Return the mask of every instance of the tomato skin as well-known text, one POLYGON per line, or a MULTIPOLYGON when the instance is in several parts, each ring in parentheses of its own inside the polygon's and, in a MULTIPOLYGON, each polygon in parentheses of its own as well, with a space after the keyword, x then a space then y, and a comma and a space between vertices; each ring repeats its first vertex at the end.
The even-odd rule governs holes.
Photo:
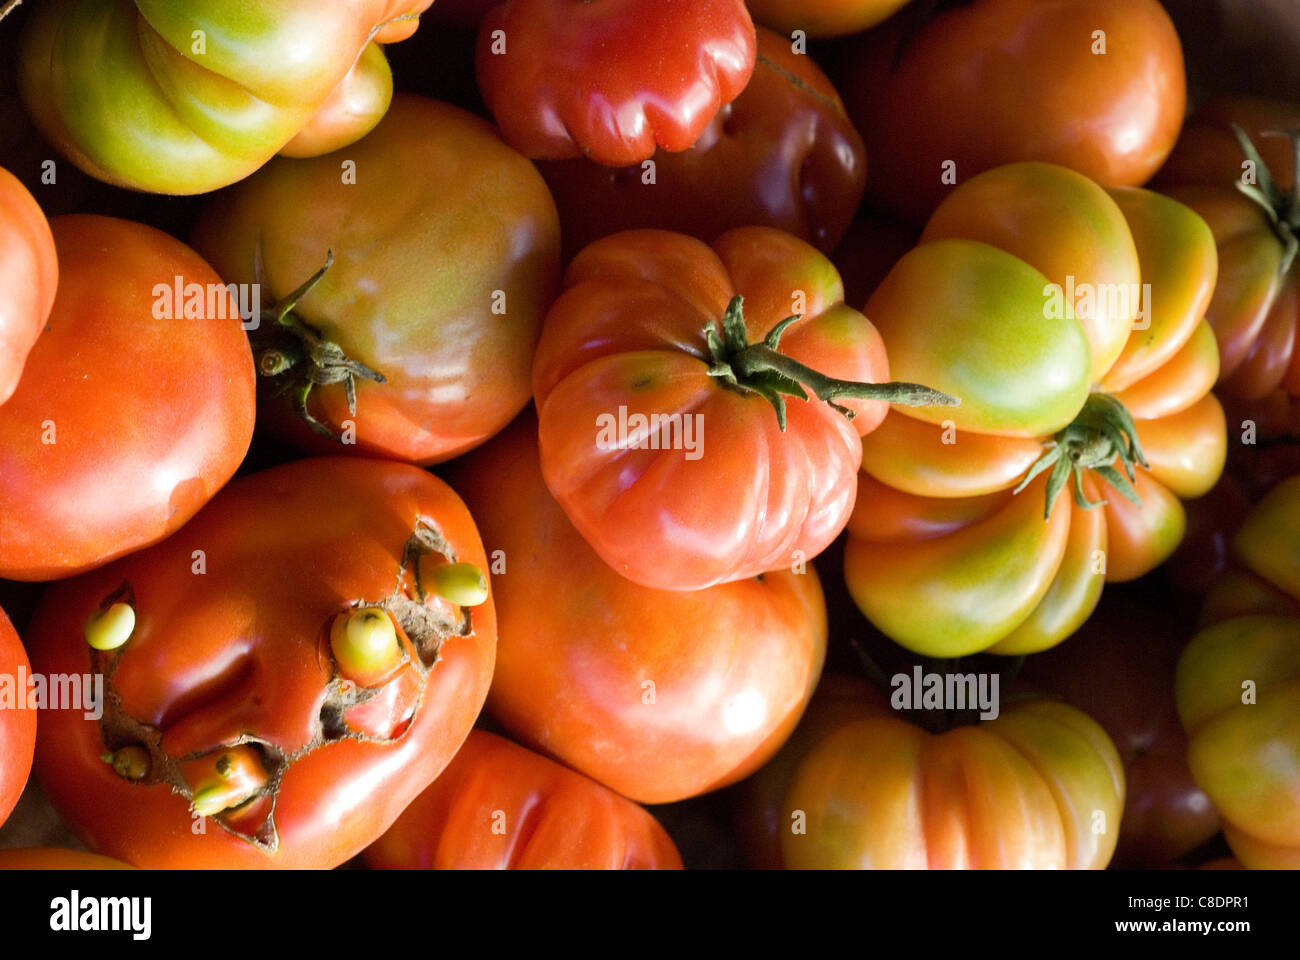
POLYGON ((941 179, 946 161, 954 162, 957 184, 1001 164, 1028 160, 1061 163, 1107 186, 1138 186, 1154 174, 1173 146, 1183 119, 1186 94, 1182 52, 1173 24, 1157 0, 1065 0, 1047 5, 1034 0, 979 0, 932 18, 910 41, 895 64, 895 55, 908 23, 907 11, 864 37, 842 92, 873 161, 866 192, 871 203, 921 224, 953 187, 941 179), (1106 55, 1094 54, 1095 31, 1104 31, 1106 55))
POLYGON ((671 839, 647 811, 586 777, 491 733, 475 729, 438 779, 408 806, 391 828, 364 852, 365 863, 372 869, 681 869, 681 859, 671 839))
POLYGON ((28 849, 0 849, 0 870, 128 870, 133 869, 130 865, 111 858, 76 850, 53 848, 32 848, 28 849))
POLYGON ((196 319, 158 317, 173 297, 175 278, 205 286, 221 282, 210 266, 185 245, 152 227, 107 217, 71 215, 50 222, 59 258, 59 288, 47 324, 28 357, 22 380, 0 414, 0 576, 21 580, 47 580, 75 575, 162 539, 185 523, 234 474, 251 440, 255 392, 253 364, 234 301, 223 288, 224 316, 205 305, 196 319))
POLYGON ((743 0, 606 0, 602 3, 576 5, 565 0, 507 0, 487 14, 480 27, 476 66, 480 89, 507 142, 531 158, 557 158, 586 156, 598 163, 621 167, 651 158, 657 146, 670 151, 683 151, 694 143, 721 106, 742 92, 755 65, 755 30, 743 0))
POLYGON ((947 658, 975 653, 1028 654, 1054 646, 1081 625, 1101 597, 1101 583, 1139 578, 1171 556, 1187 525, 1182 501, 1210 491, 1225 466, 1227 439, 1223 409, 1211 393, 1219 363, 1213 333, 1202 318, 1214 290, 1216 255, 1209 227, 1189 208, 1147 190, 1101 187, 1064 167, 1024 162, 987 171, 963 183, 934 212, 917 247, 899 261, 872 294, 865 311, 881 332, 896 379, 923 382, 963 399, 959 408, 895 408, 863 442, 863 469, 845 557, 845 577, 859 609, 893 640, 915 652, 947 658), (1080 473, 1080 486, 1089 502, 1106 504, 1090 512, 1077 506, 1068 481, 1043 519, 1048 471, 1013 493, 1066 425, 1088 422, 1100 394, 1125 407, 1148 466, 1136 465, 1132 485, 1141 507, 1123 496, 1097 468, 1120 465, 1118 453, 1080 473), (1074 289, 1075 311, 1063 310, 1069 290, 1074 289))
POLYGON ((654 177, 650 184, 642 165, 613 169, 583 158, 539 162, 538 167, 551 189, 559 208, 566 248, 576 252, 597 239, 622 230, 649 228, 681 231, 708 242, 730 228, 763 224, 787 231, 828 252, 842 237, 861 199, 868 163, 860 138, 846 114, 838 92, 809 56, 792 53, 789 39, 760 28, 754 72, 741 95, 719 110, 693 145, 677 154, 660 148, 653 157, 654 177))
POLYGON ((33 197, 11 173, 0 166, 0 406, 5 403, 17 387, 25 361, 50 312, 58 282, 58 266, 53 237, 44 215, 33 197))
POLYGON ((787 35, 796 30, 802 30, 808 37, 829 37, 844 36, 865 30, 885 20, 906 4, 907 0, 747 0, 747 5, 757 21, 787 35))
MULTIPOLYGON (((384 384, 358 378, 356 412, 349 413, 343 382, 313 388, 308 409, 337 436, 353 423, 354 444, 322 437, 305 426, 275 379, 264 393, 267 422, 280 434, 309 452, 381 456, 428 465, 455 456, 497 432, 528 403, 530 366, 543 312, 554 295, 559 275, 559 229, 553 202, 532 165, 504 144, 487 123, 455 107, 412 95, 400 95, 373 133, 340 153, 307 161, 277 160, 209 205, 195 230, 195 243, 229 281, 256 282, 261 256, 263 306, 287 296, 323 266, 331 249, 336 260, 294 311, 349 356, 386 376, 384 384), (355 162, 356 183, 342 181, 340 163, 355 162)), ((252 337, 265 336, 273 325, 269 318, 252 337)))
POLYGON ((99 723, 79 709, 47 710, 38 737, 36 775, 55 808, 83 842, 96 851, 148 868, 329 868, 342 863, 376 839, 450 760, 469 732, 486 696, 493 667, 496 629, 492 601, 462 609, 432 595, 420 605, 405 557, 418 519, 424 518, 441 537, 443 554, 488 569, 469 511, 445 484, 418 468, 389 461, 328 458, 297 461, 234 481, 189 524, 165 542, 87 575, 51 586, 27 629, 34 668, 50 675, 105 671, 105 712, 99 723), (361 709, 352 705, 330 652, 329 628, 338 614, 372 603, 389 603, 410 642, 403 667, 361 709), (179 785, 196 783, 188 757, 201 765, 240 742, 259 744, 274 800, 272 811, 276 842, 249 841, 268 805, 255 799, 245 821, 228 812, 199 823, 179 785), (134 633, 115 653, 99 654, 88 648, 82 629, 87 617, 125 584, 137 616, 134 633), (150 749, 151 771, 141 783, 125 780, 100 755, 129 744, 150 749))
POLYGON ((833 265, 811 246, 769 227, 730 230, 709 247, 683 235, 657 231, 628 231, 588 246, 569 266, 564 291, 549 311, 534 363, 534 392, 539 412, 542 467, 549 489, 593 549, 625 578, 659 589, 693 590, 796 564, 821 552, 839 534, 852 508, 861 434, 875 428, 887 409, 881 400, 842 399, 858 415, 851 421, 828 404, 791 399, 784 433, 771 405, 759 396, 726 389, 711 375, 703 328, 720 320, 734 294, 744 295, 744 320, 752 344, 792 312, 803 315, 782 337, 779 351, 828 376, 874 384, 888 380, 888 366, 878 334, 867 318, 843 304, 843 287, 833 265), (686 414, 678 449, 650 449, 631 430, 617 443, 599 431, 617 431, 623 415, 686 414), (694 441, 683 433, 688 422, 696 431, 694 441))
POLYGON ((546 490, 538 463, 535 420, 526 415, 501 435, 451 467, 451 480, 477 516, 490 555, 502 550, 507 572, 493 580, 500 626, 498 659, 488 706, 492 714, 512 736, 640 803, 668 803, 714 790, 743 778, 773 754, 793 729, 815 685, 825 655, 826 613, 820 586, 811 566, 801 575, 785 570, 697 591, 661 591, 639 586, 611 570, 584 541, 546 490))
POLYGON ((4 746, 0 754, 0 825, 4 822, 12 811, 26 785, 31 768, 36 735, 37 710, 26 708, 26 691, 17 689, 17 678, 20 671, 26 676, 30 676, 30 666, 26 652, 5 612, 0 608, 0 676, 7 677, 16 697, 23 698, 21 702, 0 710, 0 745, 4 746))
POLYGON ((28 21, 18 65, 23 99, 45 137, 84 171, 106 182, 131 189, 174 194, 201 194, 241 180, 307 128, 295 151, 332 149, 363 136, 383 113, 392 80, 382 54, 373 44, 395 42, 409 36, 430 0, 361 0, 325 5, 299 0, 269 4, 231 4, 222 0, 199 0, 180 9, 166 0, 57 0, 42 5, 28 21), (357 82, 356 64, 366 79, 357 82))

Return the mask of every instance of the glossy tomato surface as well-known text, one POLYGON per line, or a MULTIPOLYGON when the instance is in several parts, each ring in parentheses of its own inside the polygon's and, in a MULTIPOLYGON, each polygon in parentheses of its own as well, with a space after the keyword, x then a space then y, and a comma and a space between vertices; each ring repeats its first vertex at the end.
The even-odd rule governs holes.
POLYGON ((525 415, 500 437, 453 466, 452 481, 476 515, 495 568, 493 583, 500 622, 500 646, 488 709, 510 734, 639 803, 667 803, 716 789, 746 776, 774 752, 792 731, 817 681, 826 649, 825 603, 813 568, 797 573, 787 569, 698 591, 661 591, 640 586, 618 575, 587 545, 546 490, 538 463, 535 421, 525 415))
POLYGON ((10 172, 0 166, 0 406, 11 396, 19 381, 27 355, 44 326, 54 300, 58 277, 58 266, 53 237, 44 215, 33 197, 10 172))
POLYGON ((52 311, 29 356, 16 392, 0 409, 0 576, 24 580, 46 580, 71 576, 158 541, 180 527, 231 478, 248 448, 254 420, 255 373, 236 303, 210 266, 182 242, 148 226, 105 217, 70 214, 50 222, 59 259, 59 285, 52 311))
POLYGON ((496 634, 492 602, 467 607, 420 588, 415 579, 426 563, 465 562, 487 569, 478 534, 465 506, 445 484, 415 467, 387 461, 333 458, 300 461, 235 480, 189 524, 165 542, 96 572, 51 587, 27 629, 35 668, 48 674, 103 673, 105 698, 100 719, 80 707, 45 711, 37 749, 36 776, 63 819, 90 849, 143 868, 330 868, 347 860, 381 835, 456 753, 480 711, 491 678, 496 634), (401 656, 391 671, 375 679, 352 674, 337 658, 332 627, 361 608, 382 611, 380 622, 391 622, 401 656), (115 649, 89 647, 88 618, 122 604, 134 612, 132 629, 115 649), (227 783, 242 790, 221 805, 207 804, 227 783))
POLYGON ((403 813, 388 831, 364 852, 365 863, 375 869, 681 869, 681 859, 670 837, 646 810, 586 777, 487 731, 474 730, 443 773, 403 813))

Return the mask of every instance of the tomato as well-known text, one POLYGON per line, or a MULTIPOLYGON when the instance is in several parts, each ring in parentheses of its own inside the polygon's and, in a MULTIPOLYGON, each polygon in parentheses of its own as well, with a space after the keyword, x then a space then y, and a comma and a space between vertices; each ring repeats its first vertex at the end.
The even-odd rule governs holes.
POLYGON ((114 859, 86 852, 53 848, 33 848, 29 849, 0 849, 0 870, 126 870, 133 869, 130 865, 114 859))
POLYGON ((1189 122, 1160 176, 1169 193, 1204 216, 1214 233, 1220 260, 1220 279, 1206 317, 1216 333, 1221 357, 1221 392, 1246 399, 1259 399, 1280 388, 1290 395, 1300 394, 1300 352, 1295 349, 1297 321, 1300 316, 1300 264, 1295 263, 1296 235, 1300 228, 1300 202, 1294 201, 1294 150, 1300 149, 1300 133, 1291 133, 1292 143, 1280 132, 1300 129, 1300 105, 1268 100, 1220 99, 1205 104, 1189 122), (1241 140, 1233 132, 1234 125, 1242 130, 1241 140))
POLYGON ((787 35, 800 29, 809 37, 842 36, 859 32, 882 22, 906 4, 908 0, 747 0, 750 11, 757 21, 787 35))
POLYGON ((364 852, 366 865, 378 869, 681 869, 681 858, 669 836, 646 810, 586 777, 491 733, 475 729, 443 773, 411 804, 388 831, 364 852))
POLYGON ((30 674, 30 667, 26 653, 5 612, 0 608, 0 825, 6 820, 25 788, 31 767, 36 734, 37 711, 28 707, 25 680, 30 674))
POLYGON ((1173 690, 1174 668, 1187 636, 1182 624, 1171 614, 1170 605, 1151 597, 1149 585, 1143 592, 1108 594, 1080 631, 1058 647, 1026 660, 1020 677, 1040 689, 1060 695, 1098 722, 1116 744, 1123 762, 1127 793, 1113 865, 1125 868, 1166 868, 1214 837, 1222 826, 1217 812, 1193 779, 1187 761, 1187 738, 1178 719, 1173 690))
POLYGON ((57 259, 52 235, 44 215, 33 197, 12 174, 0 166, 0 405, 4 405, 16 388, 27 357, 48 316, 54 300, 58 279, 57 259))
POLYGON ((745 786, 751 793, 741 804, 761 864, 777 866, 771 859, 779 842, 780 862, 791 869, 875 869, 1104 868, 1113 853, 1126 791, 1120 756, 1104 730, 1084 714, 1066 704, 1039 698, 1004 698, 997 718, 932 734, 895 715, 881 695, 852 680, 837 679, 816 697, 801 728, 767 769, 745 786))
POLYGON ((97 720, 81 706, 44 711, 34 767, 41 786, 68 826, 93 850, 147 868, 331 868, 375 841, 446 765, 468 734, 486 696, 495 656, 495 616, 485 589, 469 593, 455 581, 471 564, 480 579, 487 567, 476 529, 464 505, 445 484, 418 468, 390 461, 329 458, 298 461, 232 481, 192 522, 163 543, 94 572, 49 588, 26 633, 34 668, 46 674, 104 674, 103 711, 97 720))
POLYGON ((1295 546, 1300 540, 1300 475, 1280 483, 1255 506, 1233 540, 1233 555, 1241 569, 1222 578, 1208 595, 1203 617, 1208 625, 1192 638, 1179 660, 1175 686, 1179 715, 1190 739, 1188 757, 1193 775, 1223 816, 1225 836, 1236 858, 1247 868, 1300 868, 1300 563, 1295 546))
POLYGON ((844 304, 842 283, 831 262, 803 241, 770 228, 752 227, 727 232, 710 248, 694 238, 660 231, 629 231, 587 247, 568 267, 564 291, 547 315, 533 370, 533 387, 540 415, 541 461, 547 485, 582 535, 605 562, 638 584, 664 589, 697 589, 800 563, 820 552, 839 534, 852 508, 862 435, 875 427, 887 411, 881 398, 897 397, 907 402, 952 401, 913 384, 884 384, 889 368, 876 330, 862 315, 844 304), (825 402, 799 402, 805 395, 796 378, 825 402))
POLYGON ((657 147, 678 152, 694 144, 720 108, 742 92, 755 66, 755 30, 743 0, 615 0, 577 4, 567 0, 506 0, 487 14, 480 26, 476 64, 479 87, 507 142, 531 158, 586 157, 616 167, 650 159, 657 147))
POLYGON ((1186 97, 1183 59, 1177 33, 1158 0, 974 0, 933 17, 915 30, 910 10, 865 36, 854 56, 842 92, 872 160, 866 195, 882 208, 921 223, 957 183, 963 183, 982 171, 1015 161, 1036 160, 1065 165, 1106 186, 1136 186, 1151 178, 1172 148, 1182 122, 1186 97))
POLYGON ((209 265, 182 243, 148 226, 104 217, 72 215, 50 222, 58 257, 58 291, 48 321, 30 353, 16 392, 0 410, 0 576, 23 580, 45 580, 71 576, 158 541, 179 528, 233 475, 248 447, 253 429, 255 374, 236 303, 209 265))
POLYGON ((278 160, 210 204, 195 231, 195 244, 229 280, 261 284, 264 320, 252 334, 267 383, 263 407, 273 428, 300 446, 316 452, 372 454, 426 464, 457 456, 503 428, 530 399, 529 371, 543 312, 553 296, 559 275, 559 231, 553 202, 532 164, 504 145, 487 123, 454 107, 415 96, 399 96, 383 121, 369 136, 341 153, 308 161, 278 160), (301 287, 329 262, 333 262, 305 293, 301 287), (275 314, 291 306, 281 323, 275 314))
POLYGON ((837 91, 809 56, 792 52, 789 39, 760 28, 754 73, 742 94, 719 110, 693 145, 678 154, 661 149, 653 155, 653 164, 610 169, 585 158, 539 162, 539 168, 551 189, 559 209, 566 247, 575 251, 600 238, 625 229, 654 228, 682 231, 708 242, 730 228, 761 224, 785 230, 827 251, 839 241, 860 202, 866 175, 866 159, 859 136, 848 119, 837 91))
POLYGON ((872 295, 865 312, 881 331, 893 373, 962 398, 958 408, 896 408, 863 442, 863 470, 845 558, 845 576, 858 607, 883 632, 907 648, 930 656, 953 657, 985 650, 1000 654, 1032 653, 1060 642, 1084 621, 1100 596, 1103 583, 1136 579, 1168 558, 1184 534, 1182 500, 1207 493, 1223 470, 1227 437, 1222 409, 1210 391, 1218 371, 1214 336, 1202 317, 1214 287, 1216 263, 1212 235, 1190 209, 1150 191, 1120 187, 1107 192, 1078 173, 1050 164, 1024 163, 997 168, 966 181, 934 212, 917 247, 901 259, 872 295))
POLYGON ((814 687, 826 650, 825 604, 814 569, 777 571, 700 591, 670 592, 641 587, 612 571, 584 541, 546 491, 538 462, 535 420, 526 415, 499 437, 451 467, 451 479, 477 518, 494 565, 494 589, 500 623, 498 662, 487 707, 510 735, 640 803, 667 803, 710 791, 741 779, 772 755, 792 730, 814 687))
POLYGON ((353 0, 345 4, 321 4, 305 0, 252 4, 205 0, 179 6, 166 0, 55 0, 41 4, 29 20, 19 61, 20 82, 27 107, 47 139, 84 171, 118 187, 174 194, 204 193, 243 179, 289 143, 295 156, 336 149, 362 136, 383 116, 393 84, 380 44, 409 37, 430 0, 353 0))

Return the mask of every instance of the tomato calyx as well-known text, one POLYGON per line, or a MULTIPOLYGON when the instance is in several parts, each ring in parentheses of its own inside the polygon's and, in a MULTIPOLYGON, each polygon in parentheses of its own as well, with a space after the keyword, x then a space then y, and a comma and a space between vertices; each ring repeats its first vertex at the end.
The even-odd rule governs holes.
POLYGON ((1140 507, 1140 500, 1132 485, 1135 478, 1135 465, 1148 466, 1141 449, 1134 420, 1122 403, 1108 394, 1097 392, 1091 394, 1076 418, 1046 443, 1047 451, 1029 469, 1012 493, 1018 494, 1036 477, 1050 467, 1045 500, 1044 519, 1049 519, 1057 497, 1068 480, 1072 482, 1073 498, 1080 509, 1090 510, 1103 505, 1105 501, 1090 501, 1082 489, 1082 476, 1086 470, 1094 470, 1127 499, 1140 507), (1114 465, 1116 459, 1121 462, 1123 474, 1114 465))
POLYGON ((1239 178, 1233 183, 1237 190, 1257 205, 1265 214, 1284 251, 1279 268, 1279 275, 1284 275, 1289 271, 1300 247, 1300 128, 1263 132, 1264 136, 1286 137, 1290 141, 1293 152, 1293 167, 1295 183, 1290 191, 1282 191, 1248 135, 1240 126, 1233 123, 1232 130, 1246 157, 1256 171, 1256 183, 1247 183, 1239 178))
POLYGON ((775 409, 780 429, 784 432, 787 424, 786 395, 808 401, 808 390, 850 420, 856 417, 856 412, 833 401, 838 398, 873 399, 910 406, 944 405, 955 406, 961 403, 958 399, 928 387, 912 383, 894 382, 879 384, 840 380, 826 376, 779 352, 780 339, 787 328, 802 317, 794 314, 775 324, 762 341, 750 344, 743 316, 743 298, 738 295, 732 298, 721 321, 722 335, 712 322, 703 329, 712 362, 707 375, 717 378, 723 387, 742 393, 758 395, 769 401, 775 409))
POLYGON ((282 301, 263 310, 261 316, 266 343, 259 352, 257 363, 259 373, 267 378, 285 377, 283 390, 291 393, 294 410, 313 431, 334 440, 342 440, 342 435, 316 419, 309 411, 307 402, 313 387, 340 383, 344 385, 349 413, 356 415, 356 377, 383 384, 387 380, 381 373, 349 357, 338 344, 328 340, 294 313, 294 308, 319 282, 334 262, 333 252, 329 251, 324 265, 282 301))

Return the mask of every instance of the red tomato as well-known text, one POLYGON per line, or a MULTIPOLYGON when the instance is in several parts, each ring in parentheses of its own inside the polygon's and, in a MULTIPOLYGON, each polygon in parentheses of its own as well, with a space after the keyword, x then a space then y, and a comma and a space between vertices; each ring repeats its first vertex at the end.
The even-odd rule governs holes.
POLYGON ((363 853, 368 867, 380 869, 681 869, 681 858, 669 836, 647 811, 603 786, 548 759, 485 731, 474 730, 444 772, 406 809, 393 826, 363 853))
POLYGON ((1156 171, 1174 144, 1184 115, 1185 85, 1182 51, 1173 24, 1157 0, 975 0, 932 17, 910 36, 915 14, 911 8, 865 36, 842 91, 873 161, 866 192, 873 203, 921 224, 953 187, 982 171, 1015 161, 1036 160, 1067 166, 1108 187, 1141 185, 1156 171))
POLYGON ((742 94, 721 108, 692 146, 678 153, 658 149, 652 164, 613 169, 584 158, 539 162, 538 166, 556 198, 567 250, 575 251, 604 236, 627 229, 654 228, 680 231, 709 242, 730 228, 761 224, 783 229, 827 252, 839 241, 860 202, 866 175, 866 158, 859 135, 849 121, 838 93, 810 57, 792 52, 789 38, 759 29, 756 67, 742 94))
POLYGON ((682 234, 631 230, 588 246, 569 266, 563 293, 547 315, 532 374, 539 413, 542 467, 548 487, 591 547, 620 574, 645 586, 688 591, 804 562, 824 549, 843 528, 853 507, 863 436, 877 426, 887 411, 883 397, 918 403, 952 399, 910 384, 884 384, 889 372, 879 334, 864 315, 844 304, 841 280, 830 261, 809 245, 770 227, 730 230, 709 247, 682 234))
POLYGON ((16 389, 26 359, 49 314, 55 295, 58 280, 57 257, 49 226, 38 204, 22 184, 5 169, 0 168, 0 405, 4 404, 16 389))
POLYGON ((84 706, 43 712, 35 766, 42 787, 68 826, 93 850, 145 868, 331 868, 372 843, 441 771, 468 734, 487 694, 495 652, 495 616, 485 588, 472 596, 455 586, 464 564, 487 568, 477 531, 464 505, 445 484, 418 468, 389 461, 331 458, 299 461, 233 481, 184 529, 151 549, 49 589, 27 629, 34 667, 47 675, 103 674, 103 717, 87 718, 84 706))
POLYGON ((617 575, 592 551, 548 494, 538 464, 535 420, 526 415, 493 441, 453 466, 451 477, 477 517, 496 570, 493 583, 500 622, 500 646, 488 708, 507 731, 524 743, 547 753, 629 798, 646 803, 672 802, 722 787, 747 775, 772 754, 789 735, 815 685, 825 654, 826 626, 824 601, 816 574, 779 571, 703 590, 686 592, 651 590, 617 575))
POLYGON ((59 263, 59 287, 51 314, 26 363, 22 379, 0 416, 0 576, 23 580, 45 580, 71 576, 158 541, 179 528, 231 478, 248 448, 253 426, 256 375, 235 302, 209 265, 182 243, 151 227, 106 217, 66 215, 51 222, 59 263))
POLYGON ((479 34, 476 69, 480 88, 508 143, 532 158, 588 157, 599 163, 616 166, 638 163, 652 156, 657 146, 672 151, 685 150, 697 140, 719 109, 742 92, 755 65, 755 30, 743 0, 603 0, 599 3, 575 3, 570 0, 507 0, 484 17, 479 34))
POLYGON ((906 4, 908 0, 747 0, 750 9, 756 20, 784 33, 801 30, 809 37, 841 36, 856 33, 880 23, 906 4))
POLYGON ((25 787, 31 767, 36 734, 37 714, 36 709, 28 709, 26 684, 20 684, 20 673, 24 678, 30 675, 30 667, 25 650, 4 611, 0 608, 0 825, 9 816, 25 787))

